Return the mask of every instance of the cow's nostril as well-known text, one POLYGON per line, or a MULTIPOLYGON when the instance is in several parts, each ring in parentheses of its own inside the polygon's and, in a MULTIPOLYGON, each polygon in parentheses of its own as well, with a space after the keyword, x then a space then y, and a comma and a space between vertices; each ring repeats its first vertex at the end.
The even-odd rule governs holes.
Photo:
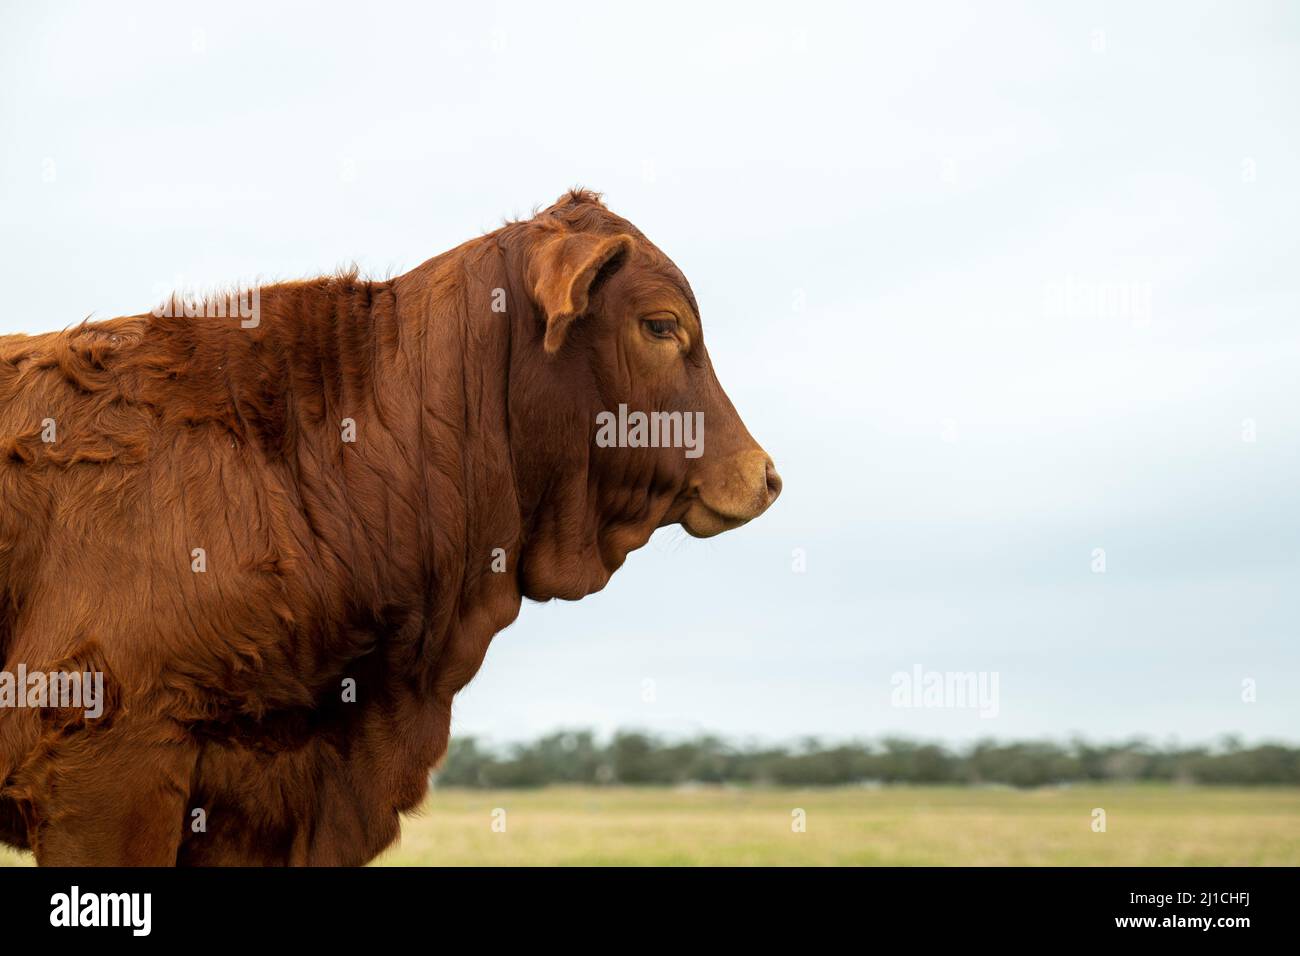
POLYGON ((770 458, 766 463, 766 483, 769 504, 774 501, 779 495, 782 489, 782 481, 770 458))

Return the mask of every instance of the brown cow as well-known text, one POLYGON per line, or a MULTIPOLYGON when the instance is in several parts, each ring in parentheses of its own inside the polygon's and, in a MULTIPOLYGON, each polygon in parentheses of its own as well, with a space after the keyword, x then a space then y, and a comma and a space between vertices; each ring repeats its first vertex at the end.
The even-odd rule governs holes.
POLYGON ((595 591, 657 528, 676 523, 701 538, 734 528, 762 513, 781 490, 772 462, 746 430, 714 375, 702 338, 700 314, 684 275, 636 229, 581 190, 541 213, 461 245, 388 282, 348 275, 282 284, 239 295, 240 311, 217 299, 188 303, 45 335, 0 337, 0 652, 6 673, 102 674, 101 716, 56 698, 0 699, 0 839, 33 850, 40 864, 364 864, 396 839, 400 815, 422 800, 430 770, 446 751, 452 697, 478 671, 491 637, 517 617, 522 597, 578 599, 595 591))

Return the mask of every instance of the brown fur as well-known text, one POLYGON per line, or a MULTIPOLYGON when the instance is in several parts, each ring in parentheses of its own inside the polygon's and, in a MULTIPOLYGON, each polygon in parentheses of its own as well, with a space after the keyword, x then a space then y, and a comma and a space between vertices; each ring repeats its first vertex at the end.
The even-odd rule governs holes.
POLYGON ((522 599, 577 598, 594 591, 659 526, 679 521, 701 536, 728 529, 761 512, 779 490, 779 480, 718 387, 700 337, 698 311, 681 272, 634 228, 586 192, 573 192, 531 220, 509 224, 386 282, 343 275, 261 288, 259 325, 244 329, 237 318, 130 316, 43 335, 0 337, 0 653, 5 669, 100 669, 110 690, 108 710, 97 721, 32 709, 0 709, 0 839, 33 850, 41 864, 361 864, 386 848, 399 833, 398 815, 422 800, 429 771, 446 750, 452 697, 477 672, 492 636, 515 619, 522 599), (679 449, 598 448, 592 443, 596 413, 619 405, 705 411, 705 456, 688 461, 679 449), (679 348, 648 336, 640 316, 667 308, 682 321, 679 348), (194 548, 206 549, 206 573, 190 569, 194 548), (495 548, 505 549, 508 573, 492 572, 495 548), (355 420, 356 442, 340 439, 343 419, 355 420), (495 288, 505 290, 506 313, 491 311, 495 288), (206 833, 190 827, 195 807, 206 812, 206 833), (41 441, 45 419, 56 422, 57 441, 41 441), (356 680, 356 703, 342 700, 346 678, 356 680))

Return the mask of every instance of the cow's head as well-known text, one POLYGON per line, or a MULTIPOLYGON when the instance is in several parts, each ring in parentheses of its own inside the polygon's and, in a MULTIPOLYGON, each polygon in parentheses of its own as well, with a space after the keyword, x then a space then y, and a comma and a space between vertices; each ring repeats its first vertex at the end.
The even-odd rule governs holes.
POLYGON ((695 537, 708 537, 740 526, 764 512, 780 493, 781 481, 769 455, 754 441, 716 378, 704 343, 700 312, 686 278, 668 258, 629 223, 608 211, 593 194, 577 191, 528 222, 519 224, 517 269, 532 307, 513 346, 510 394, 511 440, 525 512, 525 547, 521 565, 523 592, 530 597, 580 597, 602 587, 632 549, 643 546, 656 528, 678 522, 695 537))

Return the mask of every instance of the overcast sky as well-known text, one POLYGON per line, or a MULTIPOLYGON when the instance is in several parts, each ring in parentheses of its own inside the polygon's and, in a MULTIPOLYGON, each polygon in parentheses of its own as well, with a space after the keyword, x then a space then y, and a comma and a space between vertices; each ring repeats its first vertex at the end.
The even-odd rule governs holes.
POLYGON ((35 4, 0 12, 0 332, 52 330, 84 319, 147 311, 166 290, 315 275, 354 260, 373 275, 394 274, 583 183, 672 256, 694 285, 717 374, 786 480, 781 501, 752 526, 707 542, 663 530, 599 594, 575 604, 526 605, 454 709, 454 732, 511 741, 561 727, 639 727, 676 735, 702 730, 766 739, 907 735, 947 740, 1082 735, 1186 740, 1300 738, 1300 15, 1293 4, 802 4, 776 6, 480 4, 430 5, 221 3, 207 15, 170 4, 35 4), (998 709, 894 707, 892 676, 921 670, 997 674, 998 709))

